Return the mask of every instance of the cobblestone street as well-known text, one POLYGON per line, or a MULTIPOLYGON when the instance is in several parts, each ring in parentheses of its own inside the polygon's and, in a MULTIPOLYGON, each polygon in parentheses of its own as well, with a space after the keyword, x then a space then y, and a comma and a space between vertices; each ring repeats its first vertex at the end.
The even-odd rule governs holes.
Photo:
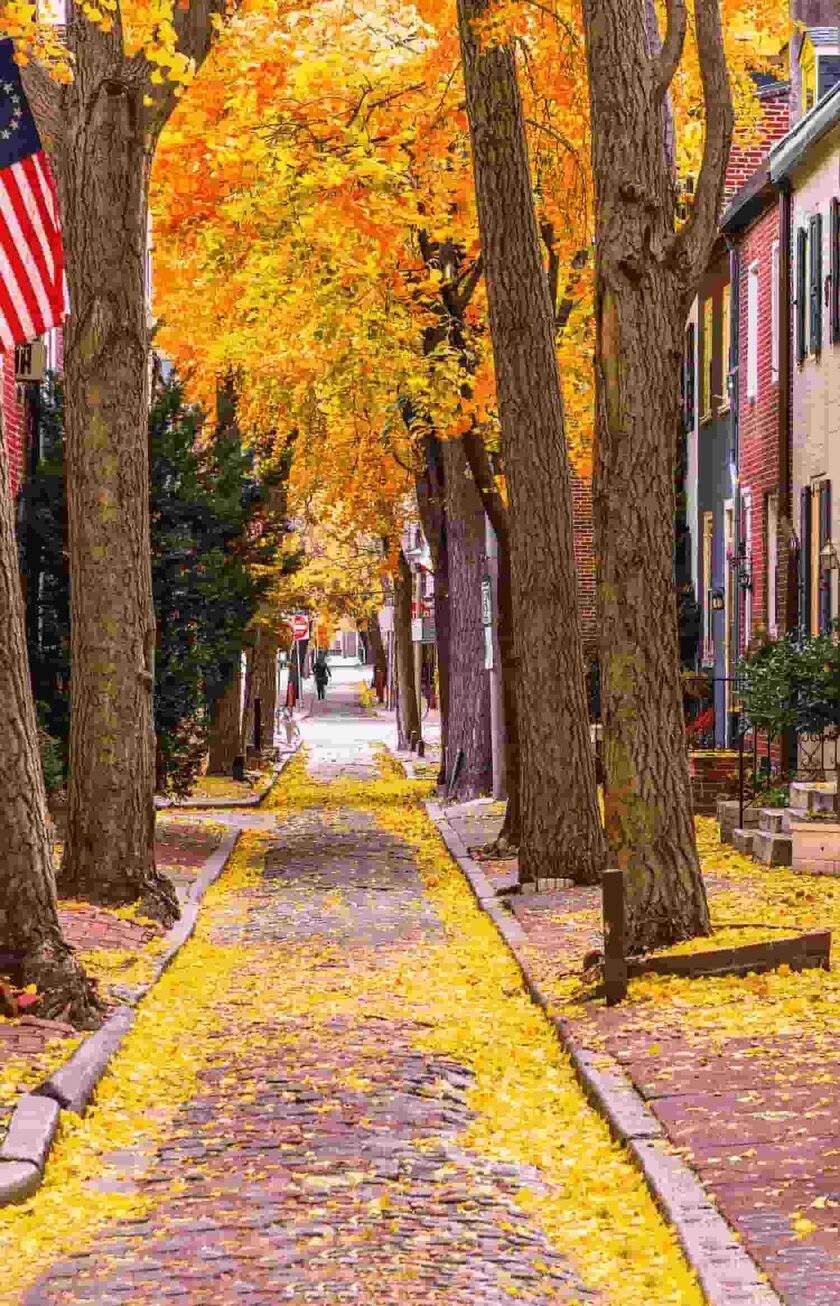
MULTIPOLYGON (((83 1302, 334 1302, 459 1304, 585 1302, 597 1300, 516 1198, 523 1188, 539 1195, 542 1181, 537 1168, 487 1159, 462 1141, 475 1115, 465 1099, 473 1078, 466 1064, 421 1046, 431 1023, 410 1000, 400 1003, 398 963, 442 943, 444 927, 426 893, 409 844, 378 825, 371 811, 307 808, 274 817, 265 840, 260 878, 209 910, 213 942, 241 950, 223 1027, 212 1032, 218 1046, 197 1095, 180 1109, 155 1150, 110 1154, 103 1190, 136 1195, 148 1205, 144 1215, 110 1222, 13 1299, 29 1306, 83 1302), (266 1001, 249 1001, 251 989, 265 985, 266 1001)), ((366 783, 379 777, 370 722, 357 721, 349 694, 338 691, 320 709, 309 728, 309 775, 316 781, 366 783), (336 743, 335 726, 352 726, 352 741, 336 743)))

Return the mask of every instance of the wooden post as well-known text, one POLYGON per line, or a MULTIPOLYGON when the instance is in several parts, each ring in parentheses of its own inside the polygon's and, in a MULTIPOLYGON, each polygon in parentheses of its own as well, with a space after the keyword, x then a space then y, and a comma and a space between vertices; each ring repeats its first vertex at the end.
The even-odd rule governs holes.
POLYGON ((603 914, 604 932, 604 988, 607 1006, 615 1005, 627 996, 627 966, 625 954, 625 874, 623 870, 604 870, 602 877, 603 914))

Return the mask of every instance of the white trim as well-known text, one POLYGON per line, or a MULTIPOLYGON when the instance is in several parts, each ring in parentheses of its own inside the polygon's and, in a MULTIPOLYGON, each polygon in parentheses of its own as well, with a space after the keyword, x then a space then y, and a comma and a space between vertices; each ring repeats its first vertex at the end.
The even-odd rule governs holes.
POLYGON ((771 247, 771 383, 777 385, 779 381, 779 285, 780 247, 779 240, 774 240, 771 247))
POLYGON ((747 303, 747 399, 753 402, 757 399, 759 386, 758 366, 759 356, 758 344, 759 320, 759 261, 754 261, 748 268, 747 303))

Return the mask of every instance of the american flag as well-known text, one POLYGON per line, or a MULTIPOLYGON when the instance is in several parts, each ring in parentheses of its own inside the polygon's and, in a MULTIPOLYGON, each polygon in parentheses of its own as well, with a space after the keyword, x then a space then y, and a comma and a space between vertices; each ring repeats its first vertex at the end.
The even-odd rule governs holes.
POLYGON ((66 295, 63 254, 57 198, 54 184, 14 58, 13 42, 7 39, 0 41, 0 353, 36 337, 60 323, 65 313, 66 295))

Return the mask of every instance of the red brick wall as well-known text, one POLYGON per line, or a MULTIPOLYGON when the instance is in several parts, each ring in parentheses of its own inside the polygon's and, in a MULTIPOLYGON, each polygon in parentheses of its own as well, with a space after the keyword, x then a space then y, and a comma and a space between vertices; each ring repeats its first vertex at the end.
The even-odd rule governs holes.
POLYGON ((594 543, 591 480, 582 477, 572 470, 574 544, 578 583, 578 597, 583 642, 586 655, 595 657, 597 640, 594 543))
MULTIPOLYGON (((766 583, 767 535, 766 495, 780 492, 779 437, 779 385, 772 378, 772 341, 771 294, 772 245, 779 237, 778 205, 772 203, 742 237, 740 249, 739 317, 740 321, 739 371, 740 383, 740 479, 742 492, 750 489, 752 502, 752 635, 768 625, 766 583), (755 401, 747 398, 748 338, 748 290, 749 268, 758 263, 758 392, 755 401)), ((777 611, 780 629, 784 626, 785 571, 780 540, 777 535, 777 611)), ((743 619, 740 630, 746 635, 743 619)))
POLYGON ((757 142, 742 134, 740 142, 737 133, 734 139, 727 170, 724 198, 724 204, 728 203, 764 160, 771 146, 787 134, 789 127, 789 86, 785 83, 759 93, 762 106, 762 130, 757 142))
POLYGON ((14 500, 22 483, 25 469, 26 447, 26 435, 23 408, 17 401, 14 374, 14 354, 3 354, 0 366, 2 373, 2 389, 0 393, 0 401, 2 405, 6 447, 8 452, 10 469, 11 492, 14 500))

